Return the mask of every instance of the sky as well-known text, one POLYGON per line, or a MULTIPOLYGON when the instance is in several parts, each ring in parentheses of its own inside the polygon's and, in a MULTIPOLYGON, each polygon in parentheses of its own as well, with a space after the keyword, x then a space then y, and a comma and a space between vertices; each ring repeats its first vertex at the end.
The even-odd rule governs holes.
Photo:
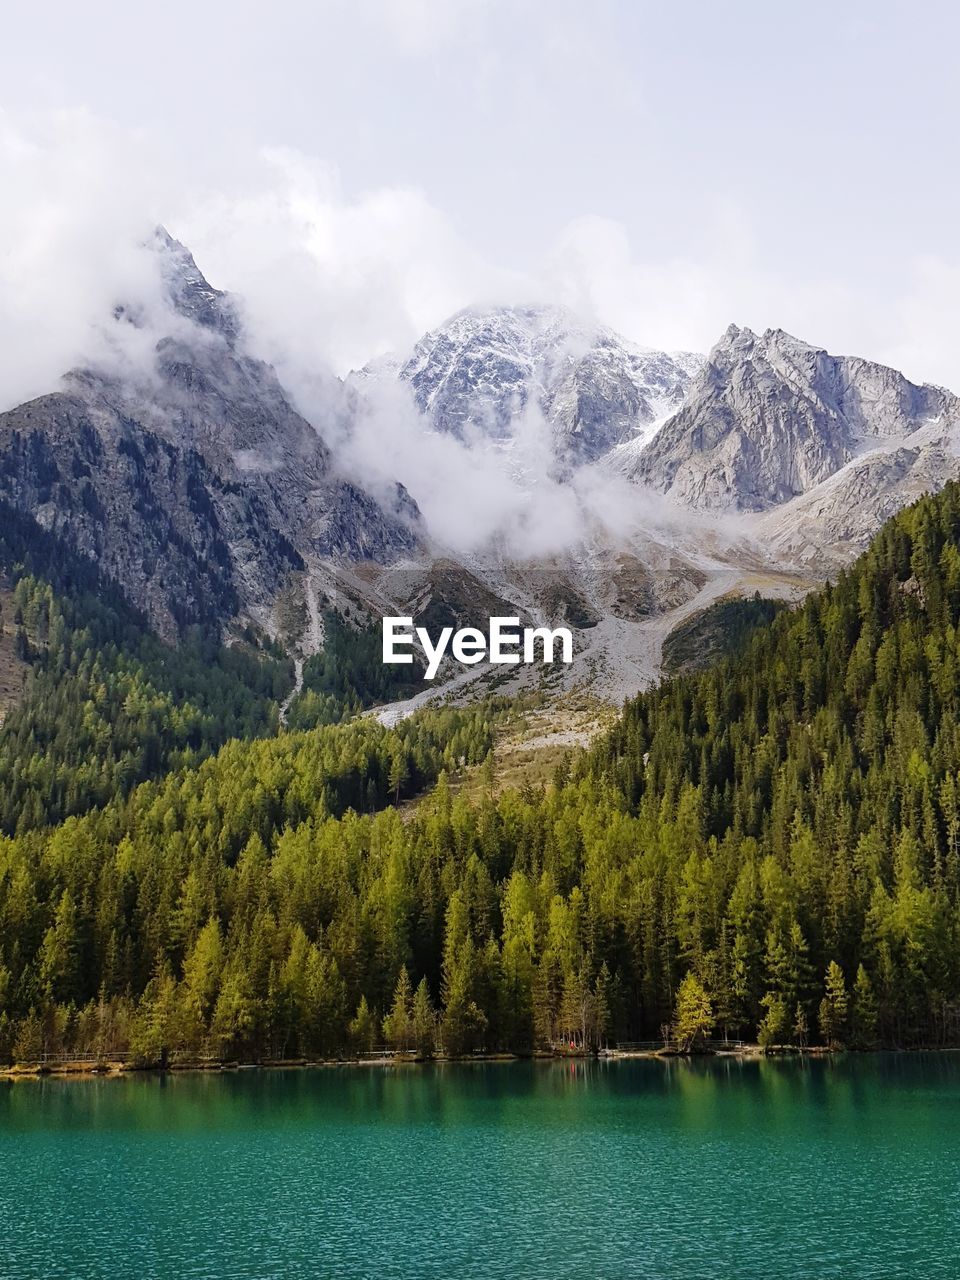
POLYGON ((803 5, 663 0, 277 0, 273 5, 171 0, 163 6, 52 0, 8 9, 0 55, 0 395, 5 404, 38 392, 81 355, 97 316, 131 285, 137 240, 157 221, 189 245, 212 283, 243 294, 263 354, 343 373, 381 352, 409 347, 421 333, 472 302, 562 301, 650 347, 707 351, 730 321, 760 330, 779 326, 832 350, 886 361, 914 377, 960 388, 960 344, 955 339, 960 280, 960 174, 956 164, 960 79, 955 72, 960 10, 951 4, 805 0, 803 5))

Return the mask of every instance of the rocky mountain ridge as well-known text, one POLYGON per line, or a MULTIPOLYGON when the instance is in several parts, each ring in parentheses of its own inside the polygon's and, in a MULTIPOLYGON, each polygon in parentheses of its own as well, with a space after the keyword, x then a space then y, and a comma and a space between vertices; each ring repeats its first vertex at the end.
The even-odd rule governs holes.
POLYGON ((464 311, 424 337, 406 359, 380 359, 349 379, 330 415, 348 417, 372 379, 406 387, 421 410, 424 448, 437 431, 465 442, 463 486, 471 485, 469 447, 508 449, 530 411, 541 414, 553 434, 554 483, 586 477, 601 495, 572 546, 532 564, 519 552, 481 546, 455 555, 437 543, 418 512, 416 485, 372 496, 298 409, 271 368, 246 350, 241 305, 208 283, 187 249, 160 230, 153 240, 163 313, 122 301, 114 315, 115 332, 149 337, 149 361, 117 368, 89 367, 68 373, 59 390, 0 415, 0 497, 98 564, 170 640, 191 622, 255 621, 302 659, 323 643, 323 610, 331 606, 356 619, 411 612, 467 623, 489 608, 577 629, 583 659, 565 682, 587 681, 602 696, 618 700, 657 676, 662 639, 677 621, 731 592, 795 596, 852 558, 886 518, 919 493, 941 487, 959 468, 960 402, 948 390, 912 383, 897 371, 859 358, 837 357, 777 330, 729 329, 707 358, 644 350, 559 308, 489 308, 464 311))
POLYGON ((630 478, 664 493, 679 504, 710 511, 764 511, 808 493, 871 448, 906 439, 922 428, 954 420, 960 411, 960 399, 942 388, 912 383, 896 370, 857 357, 838 357, 775 329, 758 334, 730 325, 690 388, 685 402, 627 468, 630 478))

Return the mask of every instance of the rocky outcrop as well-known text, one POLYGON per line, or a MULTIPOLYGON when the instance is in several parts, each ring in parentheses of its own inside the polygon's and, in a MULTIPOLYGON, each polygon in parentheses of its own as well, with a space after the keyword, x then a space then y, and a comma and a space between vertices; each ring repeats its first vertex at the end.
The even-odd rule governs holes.
POLYGON ((882 525, 902 508, 925 494, 939 491, 947 481, 960 476, 960 444, 957 419, 946 419, 861 455, 811 491, 782 506, 763 513, 751 522, 751 533, 774 560, 808 568, 819 575, 829 574, 866 548, 882 525))
POLYGON ((762 511, 806 494, 878 442, 903 440, 933 422, 955 416, 960 403, 952 394, 937 387, 913 384, 893 369, 858 358, 837 357, 774 329, 759 335, 731 325, 691 387, 685 403, 627 468, 632 478, 668 494, 678 503, 702 509, 762 511))

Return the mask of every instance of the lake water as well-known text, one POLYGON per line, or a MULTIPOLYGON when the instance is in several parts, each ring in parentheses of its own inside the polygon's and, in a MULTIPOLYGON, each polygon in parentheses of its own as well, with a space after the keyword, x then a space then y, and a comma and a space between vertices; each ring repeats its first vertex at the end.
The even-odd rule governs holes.
POLYGON ((0 1275, 15 1280, 37 1277, 372 1278, 528 1277, 905 1277, 960 1276, 960 1055, 856 1055, 823 1061, 557 1062, 326 1070, 0 1083, 0 1275))

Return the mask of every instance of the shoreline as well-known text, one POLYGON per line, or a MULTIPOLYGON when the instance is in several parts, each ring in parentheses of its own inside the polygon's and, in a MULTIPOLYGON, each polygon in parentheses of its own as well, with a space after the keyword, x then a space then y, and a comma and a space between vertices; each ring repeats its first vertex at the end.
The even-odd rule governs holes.
POLYGON ((33 1080, 49 1078, 70 1079, 112 1078, 175 1074, 234 1074, 264 1071, 295 1071, 351 1067, 421 1066, 442 1063, 481 1062, 485 1063, 596 1057, 592 1054, 564 1055, 539 1052, 528 1055, 496 1053, 463 1057, 419 1057, 414 1054, 375 1055, 368 1057, 271 1059, 255 1061, 190 1059, 161 1066, 157 1064, 134 1065, 121 1060, 106 1058, 97 1061, 67 1060, 55 1063, 23 1063, 0 1068, 0 1081, 33 1080))
POLYGON ((682 1060, 733 1059, 744 1061, 791 1058, 823 1058, 846 1054, 895 1053, 957 1053, 960 1048, 939 1046, 909 1048, 882 1046, 869 1050, 836 1049, 825 1046, 804 1047, 784 1046, 765 1051, 758 1044, 750 1043, 736 1048, 685 1053, 670 1049, 607 1050, 596 1053, 557 1053, 538 1051, 528 1054, 501 1053, 481 1054, 459 1057, 422 1057, 401 1053, 366 1057, 273 1059, 256 1061, 194 1059, 159 1065, 134 1065, 118 1059, 86 1060, 65 1060, 54 1063, 22 1063, 0 1068, 0 1082, 35 1081, 49 1078, 84 1080, 179 1074, 237 1074, 250 1072, 324 1070, 343 1068, 419 1067, 445 1064, 590 1061, 610 1062, 646 1059, 663 1061, 682 1060))
POLYGON ((726 1057, 752 1057, 761 1054, 759 1047, 750 1045, 734 1051, 681 1054, 668 1050, 619 1051, 609 1050, 596 1053, 553 1052, 540 1050, 525 1054, 505 1052, 452 1057, 442 1056, 420 1057, 413 1053, 396 1053, 365 1057, 270 1059, 255 1061, 193 1059, 168 1063, 164 1068, 156 1064, 136 1065, 108 1057, 100 1060, 68 1059, 54 1063, 22 1063, 0 1068, 0 1080, 13 1080, 55 1078, 115 1078, 127 1076, 196 1073, 215 1074, 263 1071, 383 1067, 418 1067, 427 1065, 535 1061, 608 1061, 644 1058, 652 1059, 726 1057))

